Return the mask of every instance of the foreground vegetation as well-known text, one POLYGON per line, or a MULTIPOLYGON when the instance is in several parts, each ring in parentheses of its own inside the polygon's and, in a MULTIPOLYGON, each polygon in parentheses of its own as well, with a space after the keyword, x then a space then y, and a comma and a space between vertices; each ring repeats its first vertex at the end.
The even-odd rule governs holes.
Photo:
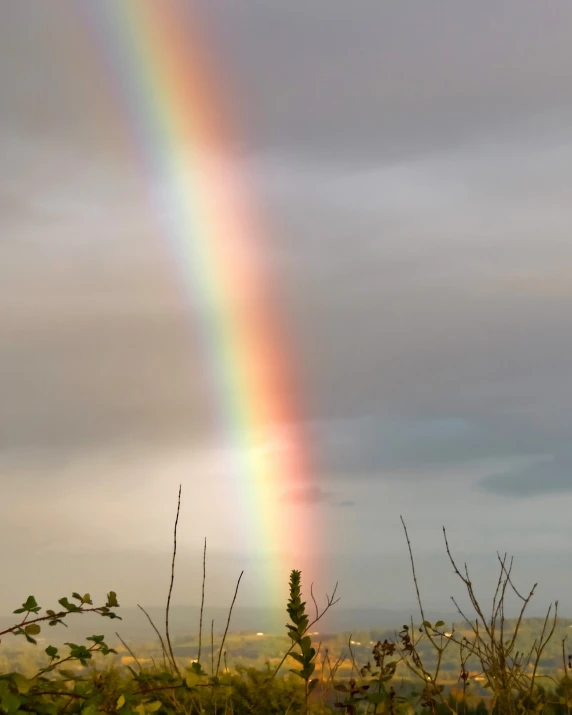
MULTIPOLYGON (((34 673, 22 671, 0 673, 0 713, 117 713, 124 715, 187 713, 222 715, 305 713, 392 714, 435 713, 518 715, 529 713, 556 715, 572 713, 572 680, 568 675, 570 663, 557 614, 557 603, 549 607, 545 618, 533 622, 524 618, 536 586, 524 595, 512 584, 512 560, 499 556, 499 576, 489 612, 485 613, 475 595, 467 566, 457 567, 443 529, 447 555, 468 596, 470 612, 454 602, 461 620, 461 627, 447 626, 442 620, 431 624, 425 617, 409 535, 403 522, 419 609, 420 620, 403 626, 399 632, 381 634, 367 643, 349 636, 343 650, 328 641, 316 642, 314 626, 336 602, 336 587, 320 609, 310 586, 311 608, 303 601, 301 572, 293 570, 290 576, 284 656, 276 660, 269 657, 261 668, 226 661, 232 613, 242 575, 238 579, 223 635, 215 648, 212 622, 209 644, 203 632, 204 582, 198 635, 185 650, 170 638, 169 611, 174 578, 180 496, 179 491, 170 586, 166 606, 164 636, 142 607, 158 640, 159 656, 142 659, 116 634, 128 656, 123 657, 99 635, 88 636, 86 646, 67 641, 65 654, 51 644, 43 650, 48 661, 34 673), (506 594, 513 594, 522 604, 516 619, 505 618, 506 594)), ((73 614, 95 613, 102 617, 121 620, 116 592, 110 591, 102 606, 95 606, 89 594, 60 598, 58 610, 46 609, 45 616, 33 595, 14 611, 20 622, 0 633, 3 644, 10 633, 37 647, 37 637, 45 626, 57 627, 73 614)))

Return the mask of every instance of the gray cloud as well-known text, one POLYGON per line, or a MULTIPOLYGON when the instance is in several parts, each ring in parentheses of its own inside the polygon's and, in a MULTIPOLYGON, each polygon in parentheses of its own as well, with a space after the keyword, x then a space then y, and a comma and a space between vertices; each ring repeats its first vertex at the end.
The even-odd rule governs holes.
POLYGON ((342 500, 338 500, 333 492, 325 490, 318 486, 311 486, 288 491, 284 495, 285 499, 291 503, 300 504, 323 504, 346 507, 355 505, 354 501, 346 499, 342 500))
POLYGON ((540 444, 547 444, 541 440, 531 442, 510 423, 501 426, 488 423, 469 422, 461 419, 429 418, 424 420, 408 419, 392 422, 382 417, 378 419, 372 417, 359 420, 351 420, 310 425, 308 429, 310 440, 324 460, 322 467, 327 474, 344 477, 350 473, 369 474, 373 480, 379 474, 394 471, 396 478, 404 472, 425 467, 430 470, 478 461, 487 458, 509 458, 515 455, 536 456, 540 444))
POLYGON ((213 19, 215 51, 229 60, 235 102, 251 146, 296 146, 307 155, 317 153, 329 159, 353 161, 357 155, 378 160, 436 152, 498 130, 514 131, 515 124, 524 120, 535 130, 541 114, 560 120, 569 117, 572 107, 566 90, 571 78, 572 53, 567 32, 572 16, 570 7, 559 1, 541 5, 532 1, 502 0, 493 13, 487 4, 466 6, 447 0, 434 7, 417 0, 397 4, 358 2, 347 5, 324 1, 288 9, 261 1, 220 2, 209 3, 213 19))
POLYGON ((530 464, 517 470, 512 470, 504 473, 494 474, 482 480, 481 486, 492 493, 517 499, 530 498, 543 494, 555 493, 560 494, 572 491, 572 455, 559 453, 555 455, 551 455, 542 459, 535 460, 530 464))
MULTIPOLYGON (((208 43, 230 92, 231 118, 245 179, 265 225, 262 237, 283 322, 282 340, 290 347, 301 420, 320 484, 294 497, 303 505, 354 508, 326 510, 325 522, 339 537, 333 558, 364 547, 363 523, 375 525, 371 560, 382 540, 386 552, 393 550, 395 526, 386 514, 407 507, 418 526, 423 547, 435 549, 440 537, 433 520, 451 521, 466 538, 464 550, 492 548, 492 536, 526 550, 531 564, 562 540, 549 511, 566 514, 572 394, 569 358, 572 349, 571 230, 572 149, 571 116, 572 47, 568 38, 572 5, 530 0, 499 0, 493 14, 486 4, 403 2, 399 4, 321 1, 301 6, 254 0, 213 0, 203 12, 211 25, 208 43), (462 515, 468 499, 486 518, 469 526, 462 515), (540 505, 547 515, 522 531, 540 505)), ((54 514, 66 535, 73 535, 79 505, 97 506, 107 523, 127 524, 132 545, 145 540, 129 503, 139 491, 138 512, 153 511, 179 478, 198 492, 197 504, 216 502, 224 485, 213 460, 199 456, 213 446, 213 402, 201 353, 196 301, 180 258, 153 213, 144 176, 94 42, 93 30, 68 0, 54 7, 21 0, 0 6, 0 455, 3 494, 17 506, 5 529, 15 531, 32 489, 43 496, 25 546, 37 551, 54 514)), ((188 537, 233 538, 225 509, 212 516, 205 506, 188 537)), ((171 527, 166 506, 148 535, 171 527)))

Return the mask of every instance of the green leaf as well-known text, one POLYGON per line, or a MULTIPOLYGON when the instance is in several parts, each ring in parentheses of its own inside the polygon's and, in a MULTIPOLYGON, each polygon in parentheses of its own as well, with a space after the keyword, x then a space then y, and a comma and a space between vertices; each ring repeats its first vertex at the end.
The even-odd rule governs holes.
POLYGON ((435 628, 437 628, 441 627, 445 625, 445 622, 441 620, 440 620, 435 623, 435 628))
POLYGON ((293 669, 289 669, 289 671, 302 679, 304 679, 304 677, 301 672, 293 669))
POLYGON ((386 697, 384 693, 368 693, 366 697, 366 698, 369 703, 377 705, 383 703, 386 698, 386 697))
POLYGON ((185 677, 185 683, 187 687, 191 689, 195 687, 199 683, 201 679, 199 675, 194 672, 189 672, 185 677))
POLYGON ((26 634, 33 635, 38 635, 41 631, 41 627, 37 624, 33 623, 26 626, 25 626, 24 630, 26 634))
POLYGON ((313 673, 315 669, 315 664, 311 663, 309 664, 308 664, 303 668, 301 672, 302 676, 305 680, 308 680, 313 673))
POLYGON ((31 594, 23 605, 23 607, 27 609, 27 610, 31 610, 35 608, 38 608, 38 605, 34 596, 32 595, 31 594))
POLYGON ((202 669, 200 662, 196 661, 191 664, 191 670, 198 675, 202 676, 206 676, 206 672, 202 669))
POLYGON ((100 635, 95 635, 87 637, 86 636, 86 640, 88 640, 92 641, 97 644, 99 644, 103 643, 105 637, 104 635, 98 636, 100 635))
POLYGON ((312 680, 311 680, 309 684, 309 693, 312 693, 313 691, 317 686, 319 682, 319 679, 317 678, 312 680))
POLYGON ((24 694, 29 692, 31 686, 29 681, 26 677, 19 673, 15 673, 10 677, 15 684, 19 693, 24 694))
POLYGON ((64 680, 74 680, 78 677, 76 673, 70 670, 66 670, 62 669, 58 671, 58 673, 64 680))
POLYGON ((310 636, 306 636, 302 638, 300 642, 300 646, 303 651, 307 651, 311 646, 311 640, 310 636))
POLYGON ((80 610, 80 608, 74 604, 71 604, 67 598, 68 597, 64 597, 58 600, 58 602, 65 608, 69 611, 72 612, 76 612, 80 610))
POLYGON ((19 708, 22 703, 22 700, 20 696, 8 692, 3 695, 1 700, 3 711, 8 714, 17 712, 19 708))

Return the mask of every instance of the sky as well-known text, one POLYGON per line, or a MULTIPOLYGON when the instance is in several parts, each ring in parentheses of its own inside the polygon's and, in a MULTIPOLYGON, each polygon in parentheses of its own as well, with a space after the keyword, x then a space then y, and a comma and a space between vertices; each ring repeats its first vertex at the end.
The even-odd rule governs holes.
MULTIPOLYGON (((415 600, 400 514, 407 523, 418 562, 421 589, 430 603, 445 607, 460 591, 444 553, 443 525, 460 562, 467 560, 486 595, 498 575, 496 551, 515 555, 515 578, 523 589, 538 580, 538 613, 556 598, 571 616, 569 519, 572 509, 572 279, 572 97, 572 6, 563 0, 497 0, 489 2, 402 0, 398 3, 326 0, 281 3, 264 0, 210 0, 197 14, 221 78, 241 172, 264 224, 264 251, 275 278, 276 298, 300 399, 299 425, 312 448, 315 487, 308 497, 320 528, 312 548, 327 567, 328 581, 316 585, 322 593, 337 579, 344 606, 397 607, 415 600)), ((134 156, 78 0, 49 3, 0 3, 0 495, 0 556, 10 578, 0 593, 0 612, 10 612, 32 592, 48 601, 78 589, 102 596, 113 588, 124 605, 161 605, 166 599, 178 485, 183 484, 175 603, 198 603, 203 539, 208 538, 210 603, 226 605, 241 569, 246 570, 241 604, 261 605, 265 598, 248 574, 264 572, 260 559, 245 551, 232 528, 233 503, 216 469, 221 454, 207 427, 203 373, 176 262, 154 217, 142 169, 134 156)))

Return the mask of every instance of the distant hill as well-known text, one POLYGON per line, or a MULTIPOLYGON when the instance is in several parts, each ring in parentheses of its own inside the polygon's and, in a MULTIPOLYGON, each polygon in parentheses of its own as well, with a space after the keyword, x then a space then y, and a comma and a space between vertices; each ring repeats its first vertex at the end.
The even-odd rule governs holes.
MULTIPOLYGON (((54 627, 44 626, 40 637, 45 637, 47 641, 57 644, 71 639, 80 642, 88 635, 105 633, 108 643, 117 642, 115 631, 119 633, 124 640, 137 642, 156 640, 156 635, 145 614, 138 607, 122 607, 116 610, 122 620, 105 618, 92 614, 67 616, 68 629, 60 625, 54 627)), ((318 631, 331 633, 348 632, 380 627, 387 628, 400 627, 410 621, 412 614, 415 622, 419 620, 416 610, 401 610, 366 608, 343 609, 335 605, 316 627, 318 631)), ((271 609, 236 607, 233 611, 230 630, 246 632, 285 633, 285 625, 288 619, 285 609, 271 609)), ((170 611, 170 633, 175 636, 198 632, 200 609, 195 606, 173 606, 170 611)), ((229 611, 224 608, 205 608, 203 619, 203 631, 209 633, 213 618, 215 634, 224 631, 229 611)), ((162 635, 165 630, 165 609, 161 607, 145 608, 162 635)), ((460 621, 456 614, 427 610, 426 617, 434 621, 440 619, 447 623, 460 621)), ((0 616, 0 631, 15 624, 17 615, 0 616)), ((7 643, 16 638, 4 636, 3 642, 7 643)))

